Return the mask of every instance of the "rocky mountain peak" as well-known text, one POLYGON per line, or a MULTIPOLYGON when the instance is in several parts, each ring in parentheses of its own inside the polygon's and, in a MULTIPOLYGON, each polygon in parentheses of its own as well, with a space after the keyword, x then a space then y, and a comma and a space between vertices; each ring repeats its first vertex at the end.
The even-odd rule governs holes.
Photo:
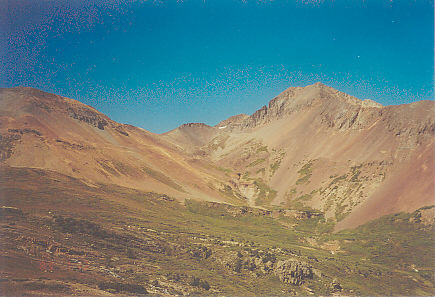
POLYGON ((383 105, 370 99, 364 99, 361 103, 362 106, 365 107, 369 107, 382 108, 383 106, 383 105))
POLYGON ((204 123, 185 123, 178 127, 179 129, 190 128, 212 128, 212 127, 204 123))
POLYGON ((225 128, 234 126, 241 125, 239 124, 248 118, 249 118, 249 115, 245 114, 240 114, 232 116, 231 117, 218 123, 215 127, 219 128, 220 129, 225 129, 225 128))
POLYGON ((361 109, 366 108, 380 108, 383 106, 371 100, 361 100, 355 97, 339 91, 320 82, 317 83, 303 87, 290 87, 269 102, 269 103, 258 110, 252 115, 243 119, 239 125, 241 129, 246 128, 253 128, 290 115, 301 111, 316 110, 319 114, 319 118, 325 118, 327 122, 334 121, 328 124, 330 126, 336 126, 343 127, 343 122, 347 121, 351 123, 351 119, 356 119, 361 109), (336 122, 338 119, 340 123, 336 122))

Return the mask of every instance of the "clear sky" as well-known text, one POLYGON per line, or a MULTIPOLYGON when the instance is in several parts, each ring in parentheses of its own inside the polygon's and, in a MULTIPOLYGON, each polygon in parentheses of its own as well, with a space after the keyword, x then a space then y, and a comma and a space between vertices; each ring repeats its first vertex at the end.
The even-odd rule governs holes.
POLYGON ((135 125, 157 133, 165 132, 187 122, 204 122, 212 126, 229 116, 241 113, 252 113, 289 86, 303 86, 319 81, 362 99, 370 98, 385 105, 406 103, 426 99, 433 100, 434 92, 433 23, 434 1, 422 0, 323 0, 276 1, 226 0, 120 1, 38 0, 30 1, 0 0, 0 87, 28 86, 76 99, 92 106, 119 122, 135 125))

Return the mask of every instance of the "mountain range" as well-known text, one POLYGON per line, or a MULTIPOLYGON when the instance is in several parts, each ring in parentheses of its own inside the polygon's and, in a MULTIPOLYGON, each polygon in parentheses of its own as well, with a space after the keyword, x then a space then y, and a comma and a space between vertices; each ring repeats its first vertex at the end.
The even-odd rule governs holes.
MULTIPOLYGON (((4 243, 2 273, 7 294, 36 291, 51 295, 50 285, 84 295, 91 294, 150 291, 165 295, 163 287, 144 279, 135 281, 149 286, 128 287, 124 282, 117 282, 117 287, 101 280, 94 292, 91 285, 58 283, 30 278, 33 268, 10 268, 14 265, 26 266, 12 250, 20 246, 33 260, 54 257, 49 242, 42 246, 49 252, 29 252, 30 247, 19 240, 36 219, 32 233, 50 233, 45 241, 62 241, 44 226, 73 237, 85 234, 106 240, 114 237, 117 242, 125 240, 125 234, 116 236, 91 222, 92 212, 100 208, 99 219, 109 218, 115 229, 128 223, 118 221, 129 213, 128 233, 138 227, 136 223, 148 217, 138 217, 152 208, 153 223, 163 228, 155 232, 168 232, 167 226, 183 227, 186 221, 173 219, 180 215, 204 228, 199 234, 208 232, 220 224, 215 217, 248 213, 252 217, 264 216, 272 219, 293 218, 290 222, 280 221, 280 226, 294 231, 307 246, 302 249, 319 249, 328 253, 342 249, 339 243, 343 238, 325 239, 322 235, 356 234, 368 226, 381 227, 380 221, 400 213, 407 213, 406 222, 418 221, 421 230, 427 230, 427 222, 433 224, 435 168, 434 164, 435 104, 432 100, 394 106, 384 106, 371 100, 361 100, 320 83, 303 87, 290 87, 252 115, 241 114, 233 116, 212 127, 203 123, 188 123, 162 134, 155 134, 138 127, 118 123, 91 107, 75 100, 26 87, 0 89, 0 154, 2 218, 14 221, 21 230, 3 235, 18 243, 4 243), (214 218, 187 217, 185 207, 195 214, 214 218), (148 207, 138 200, 140 195, 149 196, 148 207), (86 223, 74 216, 71 222, 63 217, 78 213, 86 223), (31 279, 23 282, 12 280, 9 276, 31 279), (162 218, 166 212, 174 218, 162 218), (303 225, 314 220, 313 226, 303 225)), ((164 276, 166 282, 186 278, 188 288, 166 285, 167 295, 192 294, 191 287, 213 294, 291 294, 296 293, 330 294, 340 291, 349 294, 389 292, 383 289, 372 291, 354 285, 360 281, 350 282, 347 289, 332 276, 326 276, 328 283, 312 284, 300 292, 300 285, 325 274, 328 265, 311 264, 313 255, 305 255, 306 261, 298 262, 272 261, 258 272, 249 271, 251 249, 236 254, 248 264, 230 264, 233 273, 257 273, 259 278, 271 271, 282 283, 296 285, 289 291, 263 291, 268 285, 256 291, 245 284, 238 289, 217 284, 213 293, 209 285, 195 276, 164 276), (296 278, 284 276, 290 268, 301 273, 296 278)), ((433 294, 433 277, 420 276, 414 285, 405 284, 397 288, 412 294, 433 294)), ((133 248, 125 252, 130 260, 138 257, 127 253, 138 254, 148 244, 129 238, 133 248)), ((208 261, 208 249, 213 250, 213 245, 204 245, 198 252, 202 261, 208 261)), ((64 266, 62 279, 83 278, 83 271, 74 276, 64 266)), ((159 246, 170 239, 150 236, 150 246, 159 246)), ((247 234, 265 231, 254 223, 246 226, 247 234)), ((244 246, 233 243, 241 240, 221 239, 224 245, 244 246)), ((432 253, 426 246, 418 245, 423 250, 422 257, 432 253)), ((225 259, 227 253, 217 248, 213 252, 225 259)), ((121 257, 115 253, 105 257, 117 262, 121 257)), ((263 246, 261 261, 270 262, 263 246)), ((122 279, 122 272, 109 269, 104 266, 122 279)), ((293 258, 302 256, 292 250, 293 258)), ((191 248, 176 247, 194 253, 191 248)), ((381 264, 373 260, 372 268, 381 264)), ((153 260, 146 265, 161 263, 153 260)), ((84 244, 77 238, 76 245, 84 244)), ((405 267, 415 267, 415 262, 405 267)))
POLYGON ((182 200, 188 198, 262 207, 275 205, 289 207, 293 204, 321 210, 330 218, 339 222, 338 228, 354 227, 383 215, 403 211, 411 212, 420 207, 433 204, 434 158, 435 106, 432 101, 422 101, 410 104, 384 107, 371 100, 361 100, 318 83, 305 87, 289 88, 253 114, 233 116, 213 127, 200 123, 188 123, 161 135, 154 134, 143 129, 115 122, 91 107, 74 100, 29 88, 1 89, 1 161, 9 166, 47 169, 85 180, 88 184, 109 183, 132 188, 168 194, 182 200))

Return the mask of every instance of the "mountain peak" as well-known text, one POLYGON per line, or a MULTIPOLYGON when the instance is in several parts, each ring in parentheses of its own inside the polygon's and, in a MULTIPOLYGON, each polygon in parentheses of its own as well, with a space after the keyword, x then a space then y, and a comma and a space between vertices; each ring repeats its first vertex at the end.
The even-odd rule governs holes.
POLYGON ((62 98, 61 96, 54 94, 46 92, 40 90, 35 88, 22 86, 17 86, 19 87, 7 88, 0 88, 0 93, 3 94, 2 98, 4 99, 8 97, 7 94, 12 94, 9 96, 17 97, 17 95, 21 97, 30 98, 41 100, 58 100, 62 98))
POLYGON ((181 125, 174 129, 164 133, 161 135, 169 135, 180 132, 180 131, 189 133, 193 131, 206 130, 212 130, 215 128, 204 123, 192 122, 189 123, 185 123, 181 125))
POLYGON ((233 117, 221 122, 216 127, 222 127, 229 124, 234 127, 247 128, 251 128, 271 122, 275 119, 279 119, 294 113, 304 110, 306 111, 316 109, 320 116, 334 121, 330 125, 341 127, 343 121, 351 121, 350 118, 354 118, 359 113, 360 109, 371 108, 382 108, 382 105, 372 100, 362 100, 335 89, 320 82, 302 87, 290 87, 274 98, 267 104, 250 116, 236 116, 236 125, 232 125, 235 120, 233 117))
POLYGON ((246 119, 249 118, 249 115, 245 114, 240 114, 232 116, 231 117, 218 123, 215 127, 218 127, 219 129, 223 129, 227 127, 228 126, 237 125, 239 124, 246 119))
POLYGON ((315 100, 321 99, 324 100, 330 100, 329 104, 334 101, 343 104, 349 104, 361 107, 382 107, 382 105, 370 99, 361 100, 361 99, 338 90, 330 86, 326 85, 321 82, 316 82, 316 83, 302 87, 290 87, 275 98, 271 100, 271 102, 276 99, 280 97, 286 97, 301 104, 304 103, 309 103, 315 100))
POLYGON ((177 128, 180 128, 178 129, 189 128, 210 128, 212 127, 204 123, 199 123, 193 122, 191 123, 187 123, 183 124, 177 128))
POLYGON ((321 82, 317 82, 312 85, 311 86, 320 88, 324 87, 328 87, 326 85, 321 82))
POLYGON ((364 99, 361 103, 363 107, 374 107, 379 108, 383 107, 383 105, 373 100, 369 99, 364 99))

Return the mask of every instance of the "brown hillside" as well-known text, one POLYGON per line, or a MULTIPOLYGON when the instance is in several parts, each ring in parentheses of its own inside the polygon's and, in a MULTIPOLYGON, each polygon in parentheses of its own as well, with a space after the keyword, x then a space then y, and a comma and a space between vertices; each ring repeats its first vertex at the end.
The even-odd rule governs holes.
POLYGON ((179 149, 166 141, 161 137, 142 129, 117 123, 91 107, 74 100, 29 88, 2 89, 0 93, 0 106, 1 162, 14 167, 27 167, 51 170, 85 180, 88 184, 110 183, 133 188, 170 194, 181 199, 192 197, 208 200, 223 200, 227 199, 217 189, 222 185, 218 181, 222 173, 201 161, 193 160, 179 149))
POLYGON ((252 115, 241 117, 233 124, 230 119, 217 127, 228 126, 223 129, 216 130, 211 142, 198 148, 208 153, 209 157, 221 166, 239 172, 243 178, 234 180, 235 187, 246 196, 251 205, 263 206, 276 205, 293 208, 315 208, 324 211, 327 217, 339 222, 338 228, 353 227, 385 214, 400 211, 412 211, 422 206, 434 204, 434 174, 433 147, 435 127, 434 119, 435 105, 433 101, 424 101, 398 106, 383 106, 371 100, 360 100, 322 84, 318 83, 307 87, 289 88, 252 115), (269 185, 271 189, 265 190, 259 183, 269 185))

